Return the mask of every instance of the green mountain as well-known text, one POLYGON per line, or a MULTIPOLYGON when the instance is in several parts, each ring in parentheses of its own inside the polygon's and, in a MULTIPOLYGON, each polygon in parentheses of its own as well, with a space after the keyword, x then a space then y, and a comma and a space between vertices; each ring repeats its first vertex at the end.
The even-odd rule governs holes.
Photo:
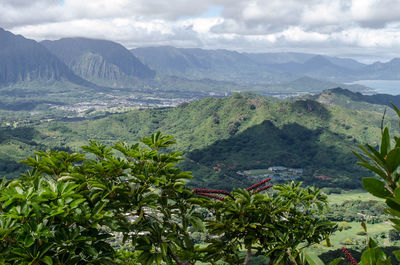
POLYGON ((138 59, 123 46, 114 42, 103 40, 98 40, 82 38, 65 38, 55 41, 45 41, 41 42, 47 49, 59 58, 76 74, 83 78, 99 85, 119 88, 130 87, 134 87, 144 79, 152 79, 156 73, 141 63, 138 59))
MULTIPOLYGON (((356 165, 357 159, 350 151, 356 149, 356 143, 375 143, 379 137, 382 112, 368 109, 349 109, 333 104, 322 104, 315 100, 301 98, 290 100, 281 100, 244 93, 233 95, 227 98, 207 98, 173 108, 136 110, 125 114, 112 115, 104 118, 71 122, 48 122, 35 127, 35 133, 27 143, 15 137, 0 146, 0 157, 13 155, 7 146, 22 146, 18 150, 22 149, 31 150, 38 146, 76 150, 90 139, 100 140, 105 143, 120 141, 133 142, 158 130, 175 136, 178 142, 176 149, 184 151, 185 157, 182 167, 193 172, 195 178, 190 185, 196 186, 229 188, 235 186, 245 186, 254 181, 242 173, 246 171, 263 170, 272 166, 283 166, 291 168, 302 168, 304 172, 302 178, 305 182, 322 186, 352 188, 360 187, 360 179, 367 173, 356 165), (324 175, 327 179, 315 178, 324 175)), ((390 116, 387 121, 394 121, 390 116)))
POLYGON ((389 115, 395 116, 395 112, 391 108, 393 104, 400 107, 400 97, 398 94, 397 96, 385 94, 364 95, 360 93, 338 87, 333 89, 329 89, 317 95, 313 96, 308 96, 309 99, 316 100, 323 104, 340 106, 347 109, 362 110, 366 110, 375 111, 379 113, 383 113, 387 109, 389 115))
POLYGON ((0 86, 5 86, 21 82, 30 82, 41 81, 45 82, 52 81, 65 81, 80 85, 88 85, 90 84, 77 76, 61 61, 40 44, 33 40, 27 39, 20 35, 15 35, 0 28, 0 86))

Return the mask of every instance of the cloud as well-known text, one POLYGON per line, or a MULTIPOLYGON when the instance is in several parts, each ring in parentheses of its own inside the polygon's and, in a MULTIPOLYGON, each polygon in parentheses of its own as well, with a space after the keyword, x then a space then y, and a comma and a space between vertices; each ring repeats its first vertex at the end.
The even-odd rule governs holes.
POLYGON ((175 22, 170 22, 162 20, 153 20, 149 21, 133 18, 116 18, 107 20, 97 19, 83 19, 68 21, 36 25, 32 25, 16 27, 14 32, 37 40, 43 40, 48 39, 52 40, 71 36, 80 37, 85 37, 99 39, 107 39, 122 43, 128 48, 151 45, 175 45, 181 47, 195 47, 202 46, 200 36, 207 33, 211 27, 220 19, 212 18, 206 18, 192 19, 175 22))
POLYGON ((394 0, 353 0, 353 4, 351 5, 350 12, 351 18, 358 23, 363 27, 378 28, 382 28, 391 23, 400 21, 400 13, 397 11, 400 10, 400 1, 394 0))
POLYGON ((245 51, 274 51, 278 50, 320 52, 329 54, 342 53, 359 55, 363 53, 390 54, 400 50, 400 34, 400 1, 396 0, 226 0, 207 0, 199 1, 177 0, 111 0, 0 0, 0 26, 27 37, 38 40, 77 36, 107 39, 119 42, 130 48, 151 45, 172 45, 180 47, 223 48, 245 51))

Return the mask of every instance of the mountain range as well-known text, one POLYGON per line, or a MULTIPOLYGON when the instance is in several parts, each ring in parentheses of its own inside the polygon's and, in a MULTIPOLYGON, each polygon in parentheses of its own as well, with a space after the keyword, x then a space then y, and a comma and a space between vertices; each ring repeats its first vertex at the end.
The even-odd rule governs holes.
MULTIPOLYGON (((113 89, 129 88, 153 90, 162 89, 174 89, 181 86, 181 81, 193 87, 203 87, 208 81, 228 82, 218 84, 218 91, 223 90, 227 91, 248 90, 267 92, 276 89, 286 90, 283 85, 290 84, 296 86, 298 79, 304 88, 304 80, 325 82, 324 88, 336 84, 364 79, 400 79, 400 59, 396 58, 386 63, 377 62, 367 65, 352 59, 333 57, 315 54, 293 53, 243 53, 226 50, 186 49, 167 46, 137 48, 130 51, 120 44, 111 41, 80 38, 67 38, 54 41, 45 40, 39 43, 4 30, 0 28, 0 86, 6 86, 22 82, 28 83, 34 81, 66 81, 79 86, 94 87, 98 86, 113 89)), ((208 90, 213 91, 212 84, 208 90)))
MULTIPOLYGON (((186 159, 182 167, 193 172, 198 177, 199 185, 228 188, 232 185, 248 184, 238 172, 283 164, 289 167, 302 167, 306 175, 304 180, 311 183, 316 181, 313 177, 316 173, 329 176, 332 181, 320 184, 331 186, 351 184, 356 176, 364 175, 355 165, 355 159, 350 152, 355 143, 368 142, 373 143, 380 133, 379 128, 384 108, 392 102, 400 104, 399 97, 387 95, 364 95, 337 87, 316 95, 306 95, 293 99, 280 100, 248 93, 234 93, 229 97, 220 99, 207 98, 173 108, 136 110, 124 114, 74 122, 70 121, 38 122, 35 127, 9 126, 1 129, 0 145, 1 171, 8 173, 20 170, 15 161, 27 155, 27 150, 33 151, 38 148, 75 150, 89 139, 97 139, 103 141, 118 140, 133 141, 159 130, 176 136, 179 144, 177 148, 184 151, 186 159)), ((104 100, 104 89, 119 91, 131 88, 146 87, 156 96, 169 86, 173 89, 194 94, 197 90, 222 91, 226 88, 232 91, 250 87, 253 91, 311 91, 315 93, 325 88, 336 86, 335 82, 317 79, 309 76, 334 74, 345 76, 350 74, 367 75, 371 72, 393 78, 400 67, 400 60, 394 59, 390 62, 364 65, 353 60, 307 54, 289 53, 259 55, 222 50, 180 49, 171 47, 143 48, 130 51, 121 45, 110 41, 75 38, 37 42, 0 29, 0 73, 1 95, 0 102, 13 103, 7 115, 19 110, 21 103, 26 109, 30 118, 36 108, 35 104, 27 108, 31 95, 25 90, 18 93, 8 88, 11 84, 30 83, 35 81, 52 82, 57 87, 67 82, 75 88, 74 93, 66 94, 62 85, 59 92, 51 97, 39 95, 44 104, 63 106, 63 98, 72 97, 77 103, 82 95, 102 91, 96 95, 98 101, 104 100), (261 85, 270 76, 283 78, 273 85, 261 85), (24 98, 24 102, 9 102, 7 95, 24 98), (228 72, 237 82, 218 80, 228 72)), ((394 115, 389 110, 387 119, 392 120, 394 115)), ((115 96, 107 94, 111 99, 115 96)))
POLYGON ((144 47, 131 50, 133 54, 140 59, 151 68, 162 74, 182 76, 198 79, 207 77, 225 81, 229 80, 241 83, 279 83, 292 81, 304 76, 338 82, 353 80, 354 76, 367 66, 352 59, 332 57, 313 54, 293 53, 241 53, 233 51, 221 50, 187 49, 165 46, 161 47, 144 47))
POLYGON ((293 53, 239 53, 234 51, 220 50, 186 49, 167 46, 160 47, 147 47, 132 49, 132 53, 140 59, 151 68, 160 73, 171 75, 184 76, 194 78, 212 77, 218 80, 229 80, 241 83, 273 83, 277 84, 292 81, 304 77, 308 77, 321 80, 333 82, 348 82, 366 79, 381 79, 396 80, 400 78, 400 59, 395 58, 390 61, 385 63, 377 62, 369 65, 361 63, 353 59, 327 56, 315 54, 293 53))

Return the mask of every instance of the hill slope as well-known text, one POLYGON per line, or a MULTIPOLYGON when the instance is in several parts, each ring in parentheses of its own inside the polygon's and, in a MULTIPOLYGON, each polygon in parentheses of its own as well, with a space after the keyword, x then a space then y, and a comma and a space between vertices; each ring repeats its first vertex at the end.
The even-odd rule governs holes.
MULTIPOLYGON (((254 181, 241 173, 245 171, 260 170, 275 166, 281 166, 304 169, 302 179, 309 184, 324 186, 351 188, 360 187, 360 180, 367 172, 356 165, 357 159, 350 151, 357 149, 356 144, 369 142, 377 146, 380 133, 383 106, 360 101, 354 101, 339 90, 332 90, 324 93, 314 99, 306 98, 299 98, 291 100, 279 100, 275 98, 263 97, 253 94, 235 94, 227 98, 207 98, 173 108, 136 110, 124 114, 112 115, 94 120, 87 120, 72 122, 49 122, 36 126, 34 130, 27 128, 27 132, 35 132, 27 139, 11 129, 3 135, 12 135, 2 140, 0 147, 0 157, 5 157, 5 166, 11 161, 17 161, 36 148, 77 150, 90 139, 98 140, 107 144, 118 141, 132 142, 159 130, 166 134, 174 135, 179 143, 173 148, 183 151, 186 158, 181 166, 187 170, 193 171, 195 177, 191 184, 197 186, 227 188, 238 186, 245 186, 254 181), (360 106, 352 109, 340 105, 345 102, 351 106, 360 106), (319 103, 328 96, 331 102, 319 103), (314 178, 315 176, 325 176, 329 179, 314 178), (19 152, 10 152, 12 148, 19 152)), ((389 114, 386 120, 396 125, 394 117, 389 114)), ((3 168, 2 174, 9 169, 3 168)))
MULTIPOLYGON (((67 146, 73 149, 86 143, 87 139, 95 139, 108 143, 119 140, 131 142, 158 130, 176 136, 178 143, 176 149, 183 150, 188 159, 181 165, 186 169, 193 171, 196 178, 191 184, 196 185, 220 187, 244 185, 251 181, 236 172, 254 169, 263 169, 273 166, 299 167, 304 169, 303 181, 325 186, 359 187, 361 178, 366 173, 356 165, 357 158, 350 151, 356 149, 356 143, 373 143, 379 136, 382 113, 369 110, 351 110, 336 106, 325 105, 309 99, 300 99, 292 101, 285 101, 251 95, 235 94, 231 97, 222 99, 208 98, 174 108, 140 110, 96 120, 54 124, 38 129, 42 134, 52 136, 51 143, 55 146, 67 146), (331 180, 326 181, 313 178, 315 174, 328 176, 331 180)), ((50 143, 45 141, 40 142, 46 145, 50 143)))
POLYGON ((335 105, 340 106, 344 108, 358 110, 365 110, 376 111, 380 113, 383 113, 386 107, 388 110, 388 115, 396 116, 394 111, 391 110, 392 104, 400 107, 400 95, 395 96, 393 95, 385 94, 363 95, 363 94, 338 87, 339 88, 329 89, 320 94, 313 96, 308 97, 315 100, 321 103, 331 105, 335 105))

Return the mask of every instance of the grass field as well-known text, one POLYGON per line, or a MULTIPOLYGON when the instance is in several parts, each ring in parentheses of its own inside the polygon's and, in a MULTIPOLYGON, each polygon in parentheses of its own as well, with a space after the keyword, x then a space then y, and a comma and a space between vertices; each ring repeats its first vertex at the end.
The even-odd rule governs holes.
POLYGON ((328 195, 328 200, 329 204, 341 204, 346 201, 352 201, 357 200, 366 201, 370 200, 383 201, 383 199, 380 199, 372 195, 364 190, 352 190, 350 191, 344 191, 343 190, 341 194, 334 194, 328 195))
MULTIPOLYGON (((308 249, 310 253, 320 254, 327 251, 337 249, 346 246, 346 248, 353 248, 360 249, 364 248, 367 239, 367 235, 361 235, 363 229, 360 222, 348 222, 347 225, 351 227, 350 229, 338 231, 330 237, 330 239, 332 246, 328 247, 323 244, 316 245, 308 249)), ((334 194, 328 195, 328 200, 329 204, 341 204, 346 201, 354 201, 356 200, 367 201, 371 200, 382 201, 384 200, 377 198, 363 190, 353 190, 351 191, 344 191, 340 194, 334 194)), ((367 231, 369 236, 377 239, 377 243, 382 246, 394 245, 395 242, 389 242, 388 237, 389 230, 392 229, 392 225, 387 222, 381 222, 383 223, 367 224, 367 231)))

